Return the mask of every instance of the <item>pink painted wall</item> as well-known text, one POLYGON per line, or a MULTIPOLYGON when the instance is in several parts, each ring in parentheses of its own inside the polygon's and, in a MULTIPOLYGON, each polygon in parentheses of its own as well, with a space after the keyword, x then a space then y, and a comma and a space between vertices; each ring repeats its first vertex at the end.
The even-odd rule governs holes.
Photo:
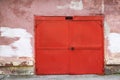
MULTIPOLYGON (((84 16, 93 15, 104 14, 105 16, 105 51, 106 59, 105 57, 106 63, 107 64, 120 64, 120 59, 119 61, 120 55, 120 50, 119 52, 120 46, 119 47, 120 37, 120 14, 120 0, 0 0, 0 29, 3 28, 9 28, 10 30, 17 29, 21 29, 26 30, 27 33, 26 34, 28 33, 33 36, 29 38, 30 42, 30 45, 32 45, 31 51, 32 55, 31 58, 29 55, 28 57, 23 55, 24 56, 20 55, 20 56, 18 55, 22 53, 17 54, 14 56, 9 57, 3 56, 5 55, 0 56, 0 64, 1 66, 8 65, 12 65, 13 67, 14 63, 16 65, 33 65, 33 62, 30 61, 34 61, 34 20, 34 15, 47 16, 84 16), (118 49, 114 49, 114 47, 116 48, 118 49), (113 47, 113 51, 112 49, 113 47), (115 43, 116 42, 118 43, 115 43)), ((19 37, 12 37, 14 38, 2 36, 2 30, 0 33, 0 46, 3 45, 8 45, 12 44, 13 45, 12 49, 17 48, 11 43, 13 43, 21 38, 19 37)), ((28 39, 25 35, 24 39, 28 39)), ((12 32, 11 34, 13 34, 12 32)))
POLYGON ((105 9, 104 7, 105 12, 104 10, 105 20, 106 21, 108 28, 109 26, 109 31, 107 35, 106 33, 105 44, 106 44, 105 47, 106 47, 105 49, 106 59, 106 63, 109 64, 120 64, 120 44, 119 46, 120 42, 120 0, 104 0, 104 5, 105 9))

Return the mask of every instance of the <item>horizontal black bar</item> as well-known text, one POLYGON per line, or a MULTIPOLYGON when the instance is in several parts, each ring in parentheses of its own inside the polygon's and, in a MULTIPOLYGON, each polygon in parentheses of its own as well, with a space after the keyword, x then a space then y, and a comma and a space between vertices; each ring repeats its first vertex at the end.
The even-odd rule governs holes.
POLYGON ((73 17, 71 16, 66 16, 65 19, 68 20, 73 20, 73 17))

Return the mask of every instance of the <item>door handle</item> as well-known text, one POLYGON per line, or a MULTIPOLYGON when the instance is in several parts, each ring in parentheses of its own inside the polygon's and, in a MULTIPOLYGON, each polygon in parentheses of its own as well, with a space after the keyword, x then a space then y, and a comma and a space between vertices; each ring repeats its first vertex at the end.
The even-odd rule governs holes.
POLYGON ((72 51, 76 49, 74 47, 70 47, 70 51, 71 49, 72 51))
POLYGON ((73 17, 71 16, 66 16, 65 19, 68 20, 73 20, 73 17))

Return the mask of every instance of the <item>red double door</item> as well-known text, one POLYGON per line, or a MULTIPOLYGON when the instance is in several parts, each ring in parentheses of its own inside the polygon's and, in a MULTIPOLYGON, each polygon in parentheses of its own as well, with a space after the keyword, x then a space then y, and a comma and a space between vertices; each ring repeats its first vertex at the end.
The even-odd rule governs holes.
POLYGON ((36 27, 35 36, 36 34, 35 43, 36 47, 35 48, 36 52, 35 57, 36 62, 35 65, 36 70, 36 74, 103 74, 104 72, 104 60, 103 41, 103 27, 102 23, 103 21, 103 17, 99 16, 95 16, 77 17, 42 17, 36 16, 35 19, 36 27))

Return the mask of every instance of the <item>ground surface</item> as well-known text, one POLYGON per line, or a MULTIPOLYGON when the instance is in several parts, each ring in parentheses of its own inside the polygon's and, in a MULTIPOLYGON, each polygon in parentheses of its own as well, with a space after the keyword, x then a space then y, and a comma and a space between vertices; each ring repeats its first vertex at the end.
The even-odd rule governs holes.
POLYGON ((120 74, 115 74, 117 75, 56 75, 42 76, 6 76, 4 79, 2 74, 0 77, 0 80, 120 80, 120 74))

